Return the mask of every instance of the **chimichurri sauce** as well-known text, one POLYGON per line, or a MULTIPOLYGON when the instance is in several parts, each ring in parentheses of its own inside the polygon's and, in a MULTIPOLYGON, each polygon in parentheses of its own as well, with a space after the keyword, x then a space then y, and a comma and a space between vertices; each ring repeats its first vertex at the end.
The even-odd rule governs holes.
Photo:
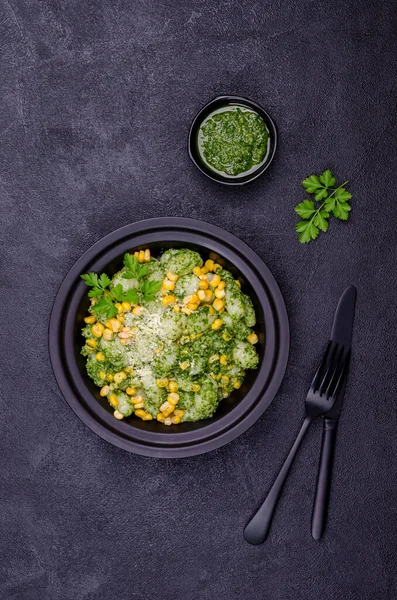
POLYGON ((269 132, 263 119, 254 111, 237 107, 223 107, 210 115, 204 121, 200 128, 198 138, 198 145, 199 151, 204 161, 215 170, 230 176, 234 176, 254 170, 263 162, 268 150, 269 132))

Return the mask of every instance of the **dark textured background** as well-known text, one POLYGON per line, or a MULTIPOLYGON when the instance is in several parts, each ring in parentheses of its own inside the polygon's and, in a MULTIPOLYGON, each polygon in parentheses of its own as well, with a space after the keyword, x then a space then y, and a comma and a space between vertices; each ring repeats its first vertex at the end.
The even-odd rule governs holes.
POLYGON ((0 596, 2 600, 319 600, 392 600, 397 598, 396 563, 397 524, 396 431, 396 244, 395 223, 397 6, 394 1, 197 1, 1 0, 0 5, 1 84, 0 133, 1 267, 1 477, 0 596), (233 443, 209 455, 178 461, 163 461, 130 455, 95 436, 76 417, 61 396, 51 371, 47 348, 47 326, 53 299, 65 273, 92 243, 125 223, 158 215, 180 215, 206 219, 235 233, 255 249, 274 273, 285 296, 291 324, 291 352, 287 374, 275 401, 257 424, 233 443), (321 432, 320 422, 313 426, 292 470, 267 542, 258 548, 247 545, 242 538, 243 527, 272 482, 303 418, 303 398, 329 332, 338 296, 350 282, 359 289, 351 373, 339 433, 327 536, 318 544, 310 537, 310 521, 321 432), (257 182, 241 189, 225 189, 201 176, 186 156, 186 137, 192 117, 202 105, 219 93, 242 94, 264 105, 277 122, 281 141, 271 170, 257 182), (350 223, 332 222, 329 232, 308 246, 297 245, 293 205, 305 197, 299 183, 310 172, 332 167, 338 178, 350 178, 354 204, 350 223))

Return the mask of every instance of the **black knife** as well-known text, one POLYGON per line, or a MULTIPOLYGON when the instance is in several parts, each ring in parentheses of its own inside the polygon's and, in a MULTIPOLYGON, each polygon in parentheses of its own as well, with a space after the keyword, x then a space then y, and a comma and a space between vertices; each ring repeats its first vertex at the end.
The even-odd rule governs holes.
MULTIPOLYGON (((332 468, 338 422, 342 406, 345 391, 346 377, 344 383, 333 407, 323 418, 323 431, 322 444, 316 491, 312 519, 312 537, 317 540, 321 538, 325 530, 328 504, 332 472, 332 468)), ((340 298, 335 315, 330 340, 344 346, 346 351, 350 351, 355 310, 357 291, 354 286, 350 286, 345 291, 340 298)))

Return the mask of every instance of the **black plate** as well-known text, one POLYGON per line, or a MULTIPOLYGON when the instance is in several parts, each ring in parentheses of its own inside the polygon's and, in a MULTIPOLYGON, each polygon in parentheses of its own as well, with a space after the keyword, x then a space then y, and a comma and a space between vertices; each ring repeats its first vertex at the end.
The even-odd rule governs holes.
POLYGON ((242 241, 222 229, 204 222, 182 218, 158 218, 127 225, 104 237, 83 254, 65 277, 54 302, 49 327, 49 351, 54 374, 64 397, 77 415, 90 429, 111 443, 126 450, 147 456, 166 457, 185 457, 210 451, 227 443, 249 428, 262 414, 273 400, 285 372, 289 350, 289 327, 286 309, 281 293, 271 273, 258 256, 242 241), (86 286, 79 275, 89 271, 106 272, 111 276, 121 268, 124 252, 150 247, 154 255, 169 247, 190 247, 198 250, 204 258, 211 257, 232 271, 243 282, 243 290, 250 295, 254 303, 258 320, 256 330, 259 337, 258 349, 260 356, 259 369, 248 373, 242 387, 221 403, 213 418, 196 423, 188 423, 167 427, 155 421, 144 422, 133 417, 122 421, 116 421, 106 399, 100 397, 99 390, 86 374, 85 360, 80 353, 83 340, 80 333, 89 304, 86 286))
POLYGON ((237 96, 219 96, 208 103, 201 109, 194 119, 189 132, 188 141, 188 152, 189 156, 198 169, 208 177, 214 181, 228 185, 243 185, 256 179, 266 171, 273 159, 277 145, 277 130, 274 121, 266 111, 258 104, 248 99, 237 96), (205 164, 199 153, 197 140, 200 127, 204 120, 214 111, 225 106, 239 106, 253 110, 264 120, 269 132, 269 140, 268 151, 262 164, 254 171, 245 175, 242 173, 236 176, 230 177, 218 173, 205 164))

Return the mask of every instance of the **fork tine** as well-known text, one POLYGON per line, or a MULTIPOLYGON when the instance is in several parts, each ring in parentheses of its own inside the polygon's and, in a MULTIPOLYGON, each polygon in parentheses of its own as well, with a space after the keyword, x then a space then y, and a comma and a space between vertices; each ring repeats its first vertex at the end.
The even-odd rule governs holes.
POLYGON ((343 382, 349 360, 350 355, 350 351, 347 352, 345 356, 343 356, 344 352, 344 348, 342 348, 342 355, 340 358, 339 365, 333 374, 325 392, 326 397, 336 396, 339 392, 343 382))
POLYGON ((318 389, 319 385, 319 381, 323 372, 324 369, 327 363, 328 357, 330 351, 331 345, 331 341, 329 341, 326 350, 313 378, 310 390, 315 391, 318 389))
POLYGON ((321 382, 318 388, 319 394, 323 395, 325 387, 328 383, 333 375, 339 363, 338 354, 339 356, 340 352, 338 348, 338 344, 331 344, 331 349, 329 355, 329 359, 327 362, 327 368, 325 372, 321 382))

